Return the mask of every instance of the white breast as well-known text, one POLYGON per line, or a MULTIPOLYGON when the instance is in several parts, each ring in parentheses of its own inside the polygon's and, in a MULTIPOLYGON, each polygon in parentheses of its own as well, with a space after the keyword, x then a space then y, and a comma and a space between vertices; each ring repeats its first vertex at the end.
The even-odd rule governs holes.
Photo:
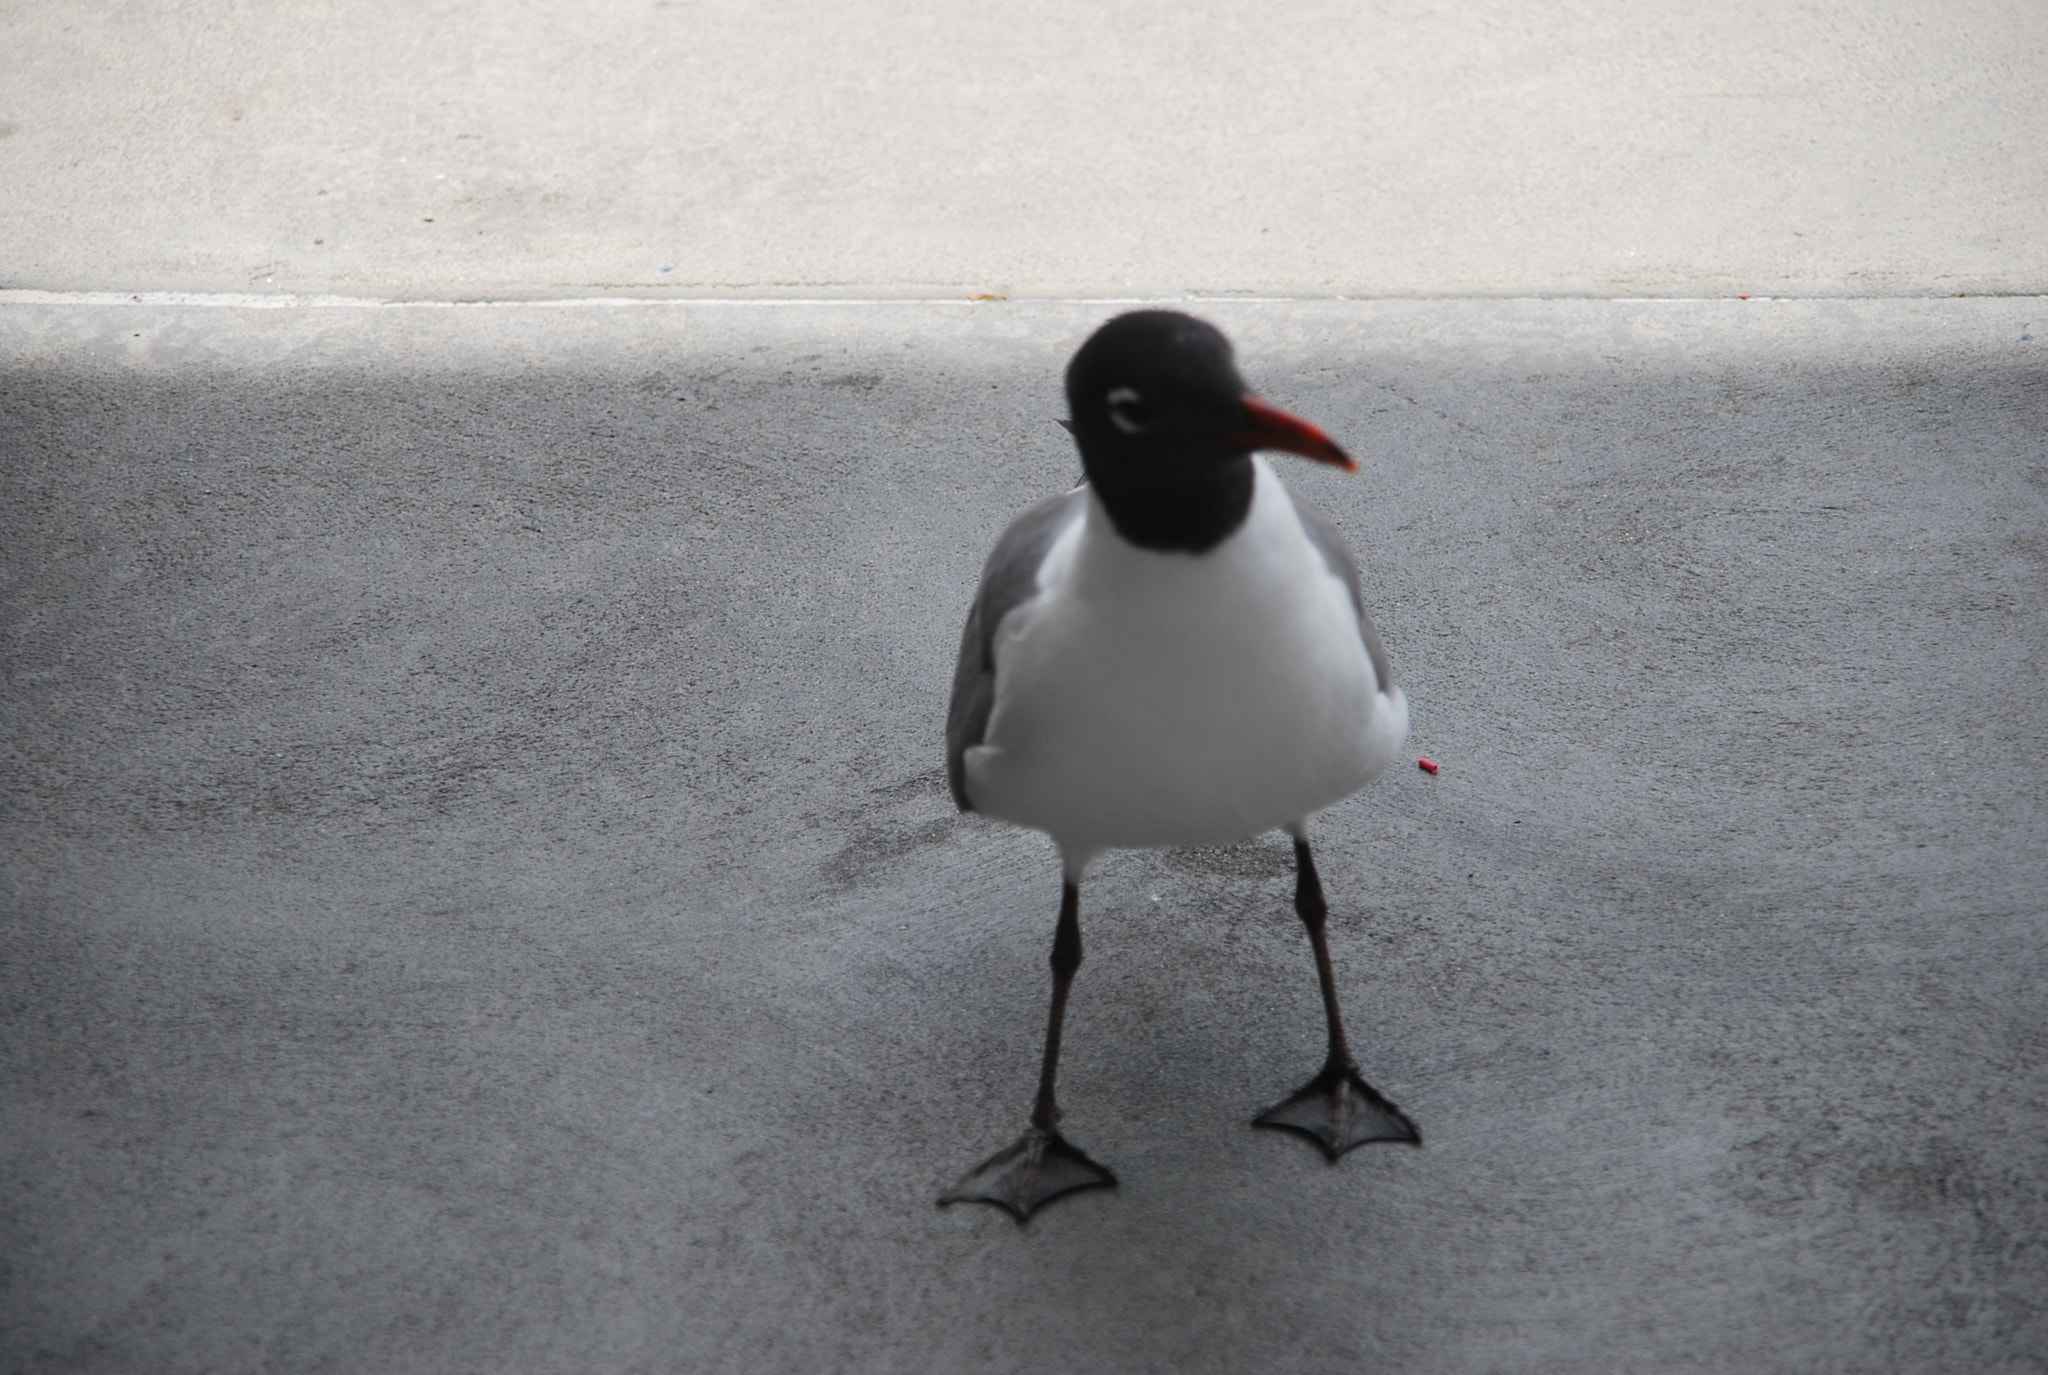
POLYGON ((1007 616, 995 640, 996 695, 984 742, 965 753, 969 790, 978 811, 1048 832, 1068 850, 1229 842, 1301 820, 1363 786, 1387 767, 1407 734, 1407 704, 1398 689, 1382 693, 1364 647, 1348 589, 1305 535, 1289 494, 1264 461, 1256 459, 1255 501, 1243 527, 1216 548, 1201 555, 1140 550, 1120 539, 1096 498, 1054 544, 1039 574, 1040 593, 1007 616))

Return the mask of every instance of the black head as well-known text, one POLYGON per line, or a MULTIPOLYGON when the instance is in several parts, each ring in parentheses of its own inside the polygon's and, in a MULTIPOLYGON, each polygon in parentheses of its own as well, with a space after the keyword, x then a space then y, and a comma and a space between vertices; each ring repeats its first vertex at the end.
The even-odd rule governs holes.
POLYGON ((1087 476, 1121 536, 1143 548, 1200 552, 1213 547, 1240 526, 1250 508, 1255 478, 1250 458, 1256 448, 1278 448, 1351 468, 1350 460, 1320 431, 1255 399, 1237 370, 1229 341, 1214 326, 1179 312, 1151 310, 1120 315, 1100 327, 1075 354, 1065 374, 1071 424, 1087 476))

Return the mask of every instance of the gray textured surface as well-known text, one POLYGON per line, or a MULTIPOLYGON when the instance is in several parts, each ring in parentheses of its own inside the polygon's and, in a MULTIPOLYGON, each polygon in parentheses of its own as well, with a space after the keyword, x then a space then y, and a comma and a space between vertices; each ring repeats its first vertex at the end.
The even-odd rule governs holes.
POLYGON ((0 6, 0 286, 98 290, 316 291, 429 297, 628 291, 1249 292, 1299 294, 1935 294, 2048 291, 2048 6, 2037 0, 1723 0, 1473 0, 1449 8, 1407 0, 1046 0, 918 5, 892 0, 434 0, 17 1, 0 6))
POLYGON ((1337 1167, 1244 1121, 1316 1066, 1319 1012, 1280 844, 1113 858, 1089 887, 1063 1094, 1071 1135, 1125 1182, 1054 1206, 1024 1232, 989 1210, 932 1208, 934 1193, 1020 1126, 1033 1076, 1057 873, 1042 841, 952 814, 939 765, 946 672, 974 572, 1001 523, 1075 468, 1058 427, 1058 368, 1101 311, 1063 306, 276 312, 8 307, 0 315, 0 558, 4 558, 4 1367, 10 1369, 973 1370, 2039 1370, 2048 1344, 2042 653, 2048 423, 2039 302, 1319 304, 1214 307, 1266 395, 1323 423, 1367 463, 1362 476, 1288 470, 1360 546, 1374 608, 1440 777, 1402 769, 1319 827, 1337 960, 1366 1071, 1422 1123, 1423 1152, 1362 1150, 1337 1167))

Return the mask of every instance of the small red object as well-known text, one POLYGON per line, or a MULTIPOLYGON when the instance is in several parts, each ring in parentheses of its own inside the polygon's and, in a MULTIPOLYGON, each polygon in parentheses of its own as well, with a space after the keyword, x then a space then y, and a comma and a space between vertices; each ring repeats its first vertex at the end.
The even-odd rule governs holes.
POLYGON ((1438 773, 1439 766, 1433 761, 1427 758, 1420 758, 1418 761, 1418 767, 1429 774, 1434 775, 1438 773))
POLYGON ((1746 301, 1751 298, 1747 295, 1739 295, 1737 299, 1746 301))

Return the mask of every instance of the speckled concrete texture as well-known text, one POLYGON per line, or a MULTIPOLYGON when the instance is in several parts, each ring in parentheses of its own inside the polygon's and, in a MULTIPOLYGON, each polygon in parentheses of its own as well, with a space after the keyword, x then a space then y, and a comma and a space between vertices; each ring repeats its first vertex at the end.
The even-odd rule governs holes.
POLYGON ((1452 7, 1398 0, 972 0, 933 6, 890 0, 265 0, 41 1, 0 6, 0 288, 345 293, 439 298, 628 292, 1251 293, 1385 295, 1979 294, 2048 291, 2048 7, 2037 0, 1721 0, 1470 0, 1452 7))
POLYGON ((1028 1226, 932 1198, 1021 1125, 1035 1071, 1057 871, 1042 840, 952 813, 939 767, 944 684, 978 560, 1011 512, 1072 478, 1057 372, 1105 307, 1039 304, 293 310, 6 306, 0 313, 0 718, 6 731, 0 989, 6 1370, 1199 1371, 2030 1371, 2048 1353, 2048 1168, 2043 667, 2048 485, 2041 301, 1212 303, 1256 385, 1365 457, 1362 475, 1286 469, 1351 537, 1436 778, 1404 767, 1318 824, 1339 974, 1365 1070, 1422 1124, 1424 1150, 1361 1149, 1339 1165, 1246 1122, 1317 1065, 1320 1015, 1281 844, 1113 856, 1089 883, 1063 1087, 1069 1133, 1123 1182, 1055 1205, 1028 1226))

